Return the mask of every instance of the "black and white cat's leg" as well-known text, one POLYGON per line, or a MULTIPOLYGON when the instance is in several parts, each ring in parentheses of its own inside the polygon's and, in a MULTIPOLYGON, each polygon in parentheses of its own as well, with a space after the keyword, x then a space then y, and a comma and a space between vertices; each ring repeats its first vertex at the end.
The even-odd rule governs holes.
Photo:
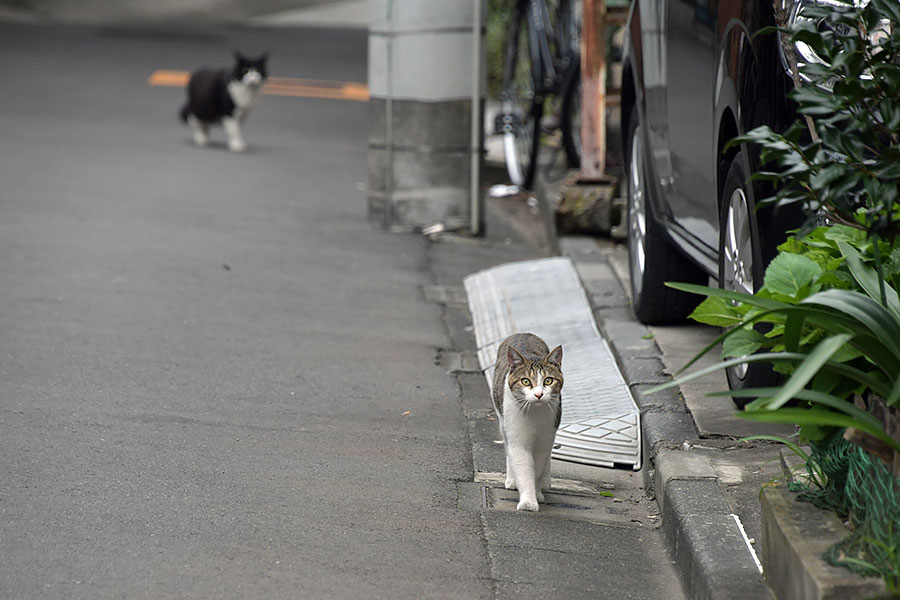
POLYGON ((208 134, 209 128, 209 124, 198 119, 194 116, 190 114, 188 121, 193 131, 194 142, 198 146, 202 147, 207 145, 209 139, 208 134))
POLYGON ((241 134, 240 119, 233 117, 226 117, 222 120, 228 142, 228 146, 231 151, 240 152, 246 150, 246 145, 241 134))

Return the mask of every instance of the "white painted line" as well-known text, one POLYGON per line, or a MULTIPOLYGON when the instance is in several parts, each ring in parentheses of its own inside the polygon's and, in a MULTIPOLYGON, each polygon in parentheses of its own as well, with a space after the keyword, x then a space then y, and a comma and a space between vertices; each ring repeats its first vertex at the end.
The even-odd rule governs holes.
POLYGON ((732 513, 732 516, 738 528, 757 567, 760 574, 763 574, 763 567, 748 536, 738 515, 732 513))

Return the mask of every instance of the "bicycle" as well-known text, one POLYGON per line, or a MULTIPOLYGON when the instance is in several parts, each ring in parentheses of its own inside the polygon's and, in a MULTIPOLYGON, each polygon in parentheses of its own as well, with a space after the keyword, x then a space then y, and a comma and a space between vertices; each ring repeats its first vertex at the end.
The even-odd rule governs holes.
POLYGON ((516 0, 506 41, 501 99, 501 113, 496 117, 495 130, 503 134, 504 152, 508 173, 512 183, 527 189, 532 187, 537 169, 542 121, 545 116, 545 102, 549 96, 559 102, 558 122, 548 129, 560 129, 567 161, 570 167, 578 167, 580 162, 580 38, 581 0, 557 0, 551 9, 546 0, 516 0))

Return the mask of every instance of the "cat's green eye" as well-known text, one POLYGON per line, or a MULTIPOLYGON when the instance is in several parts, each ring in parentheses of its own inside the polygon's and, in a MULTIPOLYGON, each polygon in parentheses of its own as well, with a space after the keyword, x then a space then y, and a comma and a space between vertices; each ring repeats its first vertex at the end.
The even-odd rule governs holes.
POLYGON ((551 386, 554 381, 555 380, 551 377, 546 377, 543 383, 544 383, 545 386, 551 386))
POLYGON ((532 385, 531 382, 528 378, 524 378, 520 380, 523 386, 529 387, 532 385))

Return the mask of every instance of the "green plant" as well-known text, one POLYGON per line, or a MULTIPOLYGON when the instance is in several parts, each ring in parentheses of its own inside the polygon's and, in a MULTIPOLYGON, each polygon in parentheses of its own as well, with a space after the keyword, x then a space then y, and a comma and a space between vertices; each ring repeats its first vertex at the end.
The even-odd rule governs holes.
POLYGON ((793 73, 795 88, 790 95, 801 117, 783 133, 762 126, 731 141, 760 149, 760 162, 768 168, 753 177, 775 183, 774 195, 759 205, 801 203, 809 219, 796 235, 787 241, 767 269, 763 288, 753 295, 688 284, 670 283, 673 288, 708 296, 691 316, 698 321, 728 328, 701 356, 721 343, 725 362, 687 375, 657 390, 702 376, 714 370, 757 361, 771 362, 786 378, 782 386, 738 392, 754 399, 739 417, 758 421, 799 425, 800 440, 810 443, 809 455, 790 440, 778 439, 805 459, 814 491, 807 488, 803 497, 850 517, 855 532, 826 553, 829 560, 868 574, 880 574, 893 592, 900 588, 900 536, 892 526, 900 517, 900 482, 881 461, 843 438, 841 430, 849 427, 868 436, 850 435, 850 439, 876 440, 879 456, 884 448, 900 453, 900 441, 887 434, 885 424, 854 401, 883 402, 889 407, 900 409, 900 200, 900 35, 900 4, 895 0, 870 0, 864 3, 831 1, 805 6, 789 29, 777 29, 793 73), (764 334, 752 328, 757 323, 767 323, 764 334))
MULTIPOLYGON (((791 29, 779 29, 791 60, 797 85, 790 95, 803 119, 799 119, 784 133, 776 132, 767 126, 757 128, 731 142, 760 144, 762 162, 776 165, 779 170, 758 172, 755 177, 774 181, 778 187, 772 201, 780 204, 802 202, 811 220, 822 219, 865 230, 870 237, 891 239, 900 233, 900 211, 897 204, 900 168, 900 36, 895 35, 900 22, 900 5, 894 0, 872 0, 861 7, 852 2, 831 2, 805 6, 791 29), (804 62, 798 62, 793 48, 804 48, 804 62)), ((759 33, 773 32, 772 27, 759 33)))
MULTIPOLYGON (((763 292, 753 295, 691 284, 669 283, 673 288, 709 296, 691 315, 701 322, 730 327, 683 368, 682 373, 704 354, 722 343, 726 353, 733 356, 723 362, 689 374, 655 389, 661 389, 706 375, 715 370, 748 362, 763 361, 772 362, 790 377, 781 387, 744 390, 739 393, 758 399, 748 405, 740 417, 759 421, 797 424, 803 427, 806 440, 822 439, 831 427, 853 427, 900 451, 900 443, 885 433, 883 424, 848 400, 850 396, 868 390, 886 399, 889 406, 900 405, 900 302, 893 287, 887 286, 894 303, 889 309, 883 306, 870 295, 874 270, 863 262, 858 252, 845 242, 837 241, 854 281, 863 291, 836 288, 820 289, 812 274, 826 275, 813 260, 775 260, 767 269, 763 292), (751 328, 757 322, 770 322, 774 327, 763 336, 751 328), (785 406, 791 399, 808 403, 809 407, 785 406), (783 282, 792 282, 793 295, 787 296, 783 282), (768 351, 755 354, 761 348, 768 351)), ((800 256, 783 253, 778 257, 800 256)))

